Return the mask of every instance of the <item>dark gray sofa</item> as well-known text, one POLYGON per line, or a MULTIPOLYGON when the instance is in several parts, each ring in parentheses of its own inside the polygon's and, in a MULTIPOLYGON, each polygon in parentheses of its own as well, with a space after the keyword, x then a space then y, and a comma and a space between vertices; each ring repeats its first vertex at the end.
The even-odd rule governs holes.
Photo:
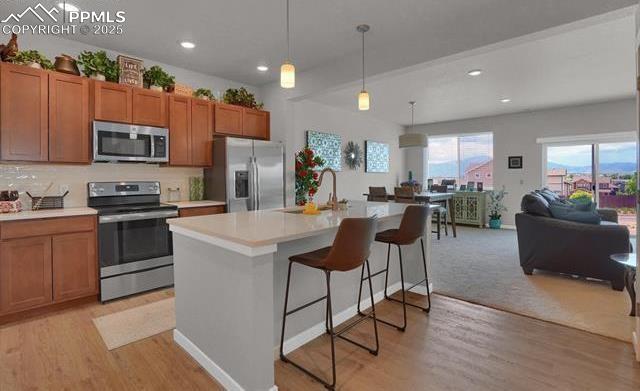
POLYGON ((551 218, 548 202, 538 194, 532 193, 524 196, 522 200, 522 212, 516 215, 516 222, 520 261, 521 266, 525 274, 531 274, 537 269, 610 281, 613 289, 620 291, 624 289, 624 267, 610 260, 609 255, 617 253, 632 252, 627 227, 618 224, 617 212, 612 209, 597 209, 603 221, 599 225, 579 223, 551 218))

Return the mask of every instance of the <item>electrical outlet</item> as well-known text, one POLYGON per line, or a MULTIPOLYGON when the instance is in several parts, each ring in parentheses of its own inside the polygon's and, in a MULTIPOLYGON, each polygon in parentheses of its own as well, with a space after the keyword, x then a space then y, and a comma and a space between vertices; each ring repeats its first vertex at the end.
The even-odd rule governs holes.
POLYGON ((59 188, 60 196, 68 191, 69 191, 69 185, 67 184, 61 184, 60 183, 59 188))

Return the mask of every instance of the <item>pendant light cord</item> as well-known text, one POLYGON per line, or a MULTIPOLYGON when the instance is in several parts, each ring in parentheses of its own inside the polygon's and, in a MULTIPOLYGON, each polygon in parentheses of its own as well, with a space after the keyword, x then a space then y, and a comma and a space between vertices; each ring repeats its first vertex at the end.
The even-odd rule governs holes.
POLYGON ((290 52, 290 14, 289 7, 290 9, 289 0, 286 0, 286 24, 287 44, 287 61, 291 62, 290 61, 291 59, 290 52))
POLYGON ((363 87, 362 85, 362 90, 365 91, 365 48, 364 37, 365 33, 363 30, 362 35, 362 74, 363 76, 362 81, 363 87))
POLYGON ((412 123, 411 129, 413 132, 414 128, 414 111, 415 103, 412 103, 411 106, 412 123))

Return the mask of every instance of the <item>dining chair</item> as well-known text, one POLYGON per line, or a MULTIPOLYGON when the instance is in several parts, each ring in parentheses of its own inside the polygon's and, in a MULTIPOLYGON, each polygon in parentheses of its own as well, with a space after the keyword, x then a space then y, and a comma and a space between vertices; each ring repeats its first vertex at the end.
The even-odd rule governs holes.
MULTIPOLYGON (((441 236, 441 229, 443 222, 444 224, 445 235, 448 236, 448 227, 447 223, 448 217, 448 210, 446 206, 446 202, 441 202, 439 206, 434 212, 433 214, 436 224, 436 231, 431 232, 437 234, 437 239, 440 240, 441 236)), ((432 192, 441 193, 447 193, 448 186, 444 184, 438 185, 432 185, 432 192)), ((441 181, 445 182, 446 180, 441 181)))
POLYGON ((370 186, 368 195, 367 199, 368 201, 379 202, 387 202, 388 200, 388 195, 385 187, 378 187, 370 186))
POLYGON ((394 187, 394 196, 395 202, 400 203, 416 203, 414 188, 410 187, 394 187))

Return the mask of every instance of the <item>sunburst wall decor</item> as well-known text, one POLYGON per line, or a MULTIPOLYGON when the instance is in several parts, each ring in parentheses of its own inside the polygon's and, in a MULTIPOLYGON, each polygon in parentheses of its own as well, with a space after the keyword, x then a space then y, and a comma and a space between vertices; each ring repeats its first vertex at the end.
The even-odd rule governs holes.
POLYGON ((362 152, 360 146, 356 143, 350 140, 346 145, 346 146, 343 152, 345 164, 351 169, 357 169, 361 166, 363 158, 362 157, 362 152))

